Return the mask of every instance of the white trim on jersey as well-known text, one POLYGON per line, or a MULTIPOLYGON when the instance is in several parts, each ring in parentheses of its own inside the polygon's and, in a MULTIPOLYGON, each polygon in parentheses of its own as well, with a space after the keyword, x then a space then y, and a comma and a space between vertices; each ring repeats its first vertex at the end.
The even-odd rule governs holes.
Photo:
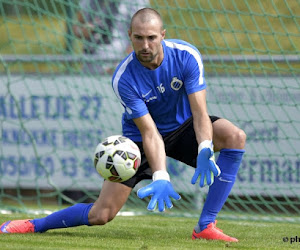
POLYGON ((116 73, 116 74, 113 81, 113 88, 116 95, 119 99, 123 106, 126 107, 126 111, 130 114, 132 114, 132 110, 128 107, 126 105, 123 100, 122 100, 120 95, 119 92, 118 88, 119 80, 124 72, 127 66, 133 59, 133 55, 131 54, 122 64, 116 73))
POLYGON ((199 85, 203 85, 204 84, 203 71, 204 73, 203 66, 203 65, 201 57, 197 51, 196 51, 192 48, 186 45, 177 43, 176 42, 172 42, 165 40, 164 41, 166 45, 167 46, 172 48, 176 48, 180 50, 184 50, 189 52, 189 53, 193 55, 197 62, 199 66, 199 72, 200 70, 199 79, 199 85))

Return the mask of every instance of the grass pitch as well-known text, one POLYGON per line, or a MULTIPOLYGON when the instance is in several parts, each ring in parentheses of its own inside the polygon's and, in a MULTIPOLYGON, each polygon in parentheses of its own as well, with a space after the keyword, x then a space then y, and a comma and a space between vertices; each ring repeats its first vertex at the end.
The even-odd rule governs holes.
MULTIPOLYGON (((244 221, 219 220, 218 225, 226 233, 239 239, 239 243, 229 243, 217 241, 197 240, 195 241, 191 240, 191 234, 197 219, 193 218, 189 218, 169 217, 157 214, 143 216, 118 216, 113 221, 102 227, 96 226, 92 227, 84 226, 66 229, 50 230, 46 233, 28 234, 23 235, 5 234, 0 234, 0 243, 1 249, 108 249, 223 249, 227 248, 238 249, 279 249, 300 248, 300 225, 296 224, 284 223, 244 221)), ((27 218, 27 215, 17 214, 12 215, 1 215, 1 222, 6 220, 27 218)))

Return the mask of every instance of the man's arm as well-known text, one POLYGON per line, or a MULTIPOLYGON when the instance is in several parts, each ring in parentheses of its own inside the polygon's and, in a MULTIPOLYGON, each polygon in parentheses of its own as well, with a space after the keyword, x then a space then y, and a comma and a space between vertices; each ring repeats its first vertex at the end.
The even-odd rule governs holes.
POLYGON ((164 145, 164 143, 160 134, 158 131, 156 126, 150 114, 147 114, 139 118, 133 119, 138 128, 141 133, 142 136, 143 148, 148 161, 153 173, 158 170, 162 170, 166 171, 166 155, 164 145))
POLYGON ((151 199, 148 205, 147 209, 151 211, 155 210, 157 205, 160 212, 163 212, 165 209, 165 203, 168 208, 172 208, 173 206, 170 198, 175 198, 173 199, 178 200, 182 197, 174 190, 172 185, 170 181, 170 177, 166 169, 166 156, 164 144, 163 140, 150 114, 147 114, 139 118, 133 120, 141 132, 143 143, 143 148, 149 164, 153 172, 152 183, 138 190, 137 194, 139 198, 144 198, 151 195, 151 199))
POLYGON ((216 164, 214 160, 214 155, 212 139, 213 137, 213 131, 211 122, 207 112, 206 99, 206 90, 202 90, 189 95, 189 100, 193 117, 193 123, 197 141, 199 146, 198 147, 197 165, 193 176, 191 182, 193 184, 195 184, 199 176, 200 178, 200 187, 213 184, 214 180, 214 176, 220 175, 220 169, 216 164))
POLYGON ((92 32, 95 28, 93 24, 91 23, 86 23, 83 16, 81 12, 78 12, 77 15, 78 24, 74 25, 73 26, 73 32, 75 36, 79 38, 83 38, 89 40, 90 40, 91 34, 92 32))
POLYGON ((206 99, 206 90, 202 90, 189 95, 189 100, 192 113, 193 117, 193 123, 196 136, 196 137, 198 144, 206 140, 212 140, 213 133, 212 129, 212 125, 209 117, 207 112, 206 99))

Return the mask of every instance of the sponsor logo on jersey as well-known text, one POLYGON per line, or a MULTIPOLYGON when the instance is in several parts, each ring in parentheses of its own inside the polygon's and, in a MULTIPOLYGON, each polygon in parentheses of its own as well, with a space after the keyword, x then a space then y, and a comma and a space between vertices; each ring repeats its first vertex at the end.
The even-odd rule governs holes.
POLYGON ((152 91, 152 89, 147 92, 148 93, 142 94, 142 96, 143 98, 147 97, 152 91))
POLYGON ((144 101, 146 102, 150 102, 150 101, 158 99, 157 98, 157 96, 153 96, 144 101))
POLYGON ((173 77, 172 81, 171 82, 171 88, 176 91, 177 91, 182 87, 183 83, 183 82, 176 77, 173 77))
POLYGON ((219 180, 222 182, 226 182, 231 183, 232 181, 224 179, 221 177, 219 177, 219 180))

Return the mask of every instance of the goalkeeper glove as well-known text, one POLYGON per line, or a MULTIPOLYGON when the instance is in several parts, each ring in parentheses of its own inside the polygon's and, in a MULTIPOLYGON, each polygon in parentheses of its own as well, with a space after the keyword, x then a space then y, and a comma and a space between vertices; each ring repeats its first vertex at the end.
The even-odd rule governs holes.
POLYGON ((212 141, 208 140, 206 140, 201 143, 200 143, 198 148, 197 165, 196 169, 191 181, 192 184, 195 184, 199 176, 200 176, 200 184, 199 182, 200 187, 204 187, 206 184, 209 186, 213 184, 214 180, 214 176, 219 176, 221 172, 218 166, 215 162, 212 141))
POLYGON ((170 210, 173 206, 173 205, 170 199, 170 197, 175 198, 173 199, 178 200, 181 198, 179 194, 174 190, 172 184, 171 184, 169 175, 166 171, 162 170, 160 170, 153 173, 153 182, 150 184, 138 190, 137 195, 138 197, 142 199, 148 196, 151 196, 151 199, 148 205, 147 209, 151 211, 154 211, 158 202, 158 208, 161 213, 165 210, 165 204, 170 210))

